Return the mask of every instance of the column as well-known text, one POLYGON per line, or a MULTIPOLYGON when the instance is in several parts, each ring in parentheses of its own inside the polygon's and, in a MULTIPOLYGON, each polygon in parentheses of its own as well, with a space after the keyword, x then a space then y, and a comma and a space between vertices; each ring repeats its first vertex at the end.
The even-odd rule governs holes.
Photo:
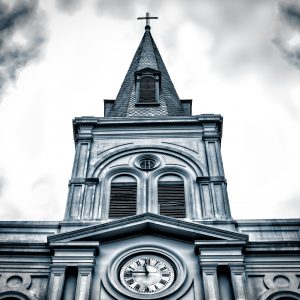
POLYGON ((61 266, 57 267, 53 266, 51 268, 51 274, 49 286, 48 291, 48 300, 60 300, 62 296, 63 288, 64 287, 65 271, 66 267, 65 266, 61 266))
POLYGON ((235 300, 247 300, 246 279, 244 265, 244 256, 242 251, 246 244, 246 240, 242 240, 242 235, 240 240, 217 240, 195 241, 195 252, 198 254, 200 266, 202 270, 204 284, 205 300, 211 300, 220 299, 217 271, 219 266, 229 266, 230 270, 230 274, 233 292, 235 300))
POLYGON ((217 277, 217 265, 203 265, 202 268, 202 272, 204 284, 205 300, 218 300, 220 299, 219 294, 218 282, 217 277))
POLYGON ((76 290, 76 300, 88 300, 89 298, 90 287, 91 283, 92 273, 92 267, 87 267, 79 266, 78 269, 78 276, 76 290))
POLYGON ((231 265, 230 268, 231 274, 231 278, 234 295, 236 300, 244 300, 248 299, 247 295, 246 282, 245 267, 242 265, 238 266, 234 265, 231 265))
POLYGON ((50 242, 50 247, 54 252, 52 259, 51 275, 47 300, 60 300, 61 298, 64 285, 65 275, 65 271, 68 266, 77 267, 78 272, 75 297, 76 300, 88 300, 89 298, 93 268, 95 264, 95 256, 98 255, 99 249, 99 242, 90 241, 50 242))
POLYGON ((65 220, 78 220, 82 218, 83 208, 83 204, 85 188, 85 182, 88 170, 89 161, 90 157, 91 146, 93 139, 93 126, 79 125, 76 129, 75 139, 76 145, 75 156, 73 164, 72 177, 69 183, 69 188, 67 204, 65 214, 65 220))

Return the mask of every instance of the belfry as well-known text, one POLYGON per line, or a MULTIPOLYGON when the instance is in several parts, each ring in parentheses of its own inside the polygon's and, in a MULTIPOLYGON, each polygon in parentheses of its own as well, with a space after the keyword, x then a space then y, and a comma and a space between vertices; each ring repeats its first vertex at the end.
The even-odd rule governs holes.
POLYGON ((300 271, 299 220, 234 220, 231 215, 227 190, 227 183, 222 163, 221 146, 223 119, 221 115, 215 114, 192 115, 192 100, 179 98, 170 76, 152 36, 149 20, 157 18, 147 13, 142 19, 146 20, 145 32, 133 58, 116 98, 104 101, 104 117, 78 117, 73 120, 73 130, 75 145, 75 155, 64 219, 59 222, 0 222, 0 299, 37 299, 62 300, 73 299, 126 300, 130 299, 201 300, 255 300, 300 299, 299 281, 300 271))

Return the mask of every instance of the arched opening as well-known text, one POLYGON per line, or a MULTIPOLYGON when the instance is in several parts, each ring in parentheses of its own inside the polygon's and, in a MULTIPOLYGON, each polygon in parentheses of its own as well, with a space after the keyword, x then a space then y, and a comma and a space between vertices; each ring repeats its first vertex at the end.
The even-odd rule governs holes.
POLYGON ((155 92, 155 87, 156 85, 154 77, 150 76, 144 76, 141 78, 140 85, 140 91, 139 102, 144 103, 152 103, 156 101, 155 92))
POLYGON ((112 181, 111 180, 110 199, 109 214, 109 218, 119 218, 131 216, 136 214, 137 208, 136 210, 137 200, 137 184, 136 180, 133 176, 127 175, 121 175, 114 177, 112 181))
POLYGON ((300 294, 296 292, 292 291, 280 291, 276 292, 267 297, 266 300, 300 300, 300 294))
POLYGON ((185 196, 184 181, 180 176, 173 174, 168 174, 160 177, 158 181, 158 192, 157 190, 158 198, 158 208, 159 214, 176 218, 186 218, 185 196))
POLYGON ((6 299, 4 300, 28 300, 29 298, 29 297, 20 292, 16 291, 6 291, 8 292, 0 293, 0 299, 2 300, 6 299))

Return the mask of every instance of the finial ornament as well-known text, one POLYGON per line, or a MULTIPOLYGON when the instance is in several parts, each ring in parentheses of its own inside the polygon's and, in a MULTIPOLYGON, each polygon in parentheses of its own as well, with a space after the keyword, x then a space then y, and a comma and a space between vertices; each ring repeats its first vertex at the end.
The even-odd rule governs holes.
POLYGON ((158 17, 151 17, 149 12, 147 12, 145 17, 139 17, 136 19, 140 20, 144 20, 144 19, 146 20, 146 24, 145 29, 150 29, 150 19, 158 19, 158 17))

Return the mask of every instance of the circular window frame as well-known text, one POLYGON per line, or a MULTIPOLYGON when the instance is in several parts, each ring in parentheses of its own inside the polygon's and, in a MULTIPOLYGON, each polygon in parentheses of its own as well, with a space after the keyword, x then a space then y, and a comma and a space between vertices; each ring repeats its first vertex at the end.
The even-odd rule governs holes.
POLYGON ((149 299, 174 299, 175 296, 176 299, 184 294, 190 286, 191 280, 188 274, 187 269, 183 261, 174 253, 164 249, 150 246, 145 246, 126 250, 119 254, 113 259, 111 264, 108 266, 106 280, 103 281, 106 290, 110 292, 112 296, 116 297, 118 299, 128 299, 128 297, 132 299, 139 299, 144 300, 149 299), (119 272, 124 264, 133 257, 139 255, 151 255, 160 256, 171 264, 175 272, 175 279, 172 285, 165 290, 154 294, 139 294, 131 291, 124 287, 121 282, 119 272))
POLYGON ((144 154, 137 156, 134 160, 134 166, 143 171, 151 171, 157 168, 161 163, 160 159, 155 155, 151 154, 144 154), (142 161, 147 161, 145 160, 149 160, 155 163, 154 164, 154 165, 148 168, 145 168, 141 166, 142 161))

